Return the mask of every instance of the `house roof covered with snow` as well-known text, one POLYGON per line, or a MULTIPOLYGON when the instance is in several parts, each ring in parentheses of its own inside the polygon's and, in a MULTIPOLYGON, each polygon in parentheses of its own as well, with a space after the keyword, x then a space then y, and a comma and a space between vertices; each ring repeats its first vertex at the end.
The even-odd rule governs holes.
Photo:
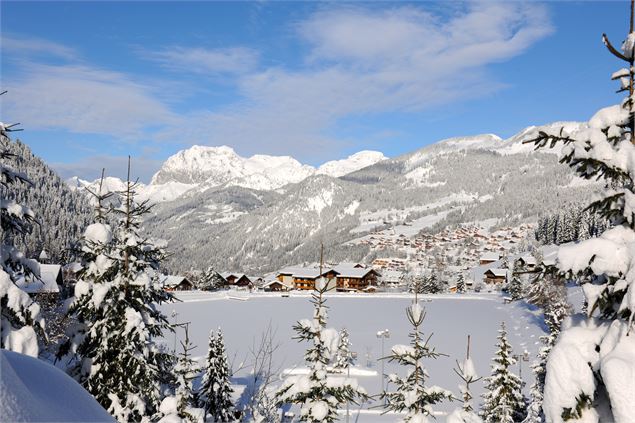
POLYGON ((499 253, 495 252, 486 252, 480 256, 480 260, 483 261, 498 261, 500 258, 499 253))
POLYGON ((335 270, 338 274, 338 277, 353 278, 362 278, 372 272, 379 274, 374 269, 370 268, 363 268, 357 267, 347 263, 335 266, 335 270))
POLYGON ((172 287, 177 286, 183 282, 185 282, 184 281, 189 283, 189 281, 186 277, 182 276, 170 275, 160 275, 159 280, 162 286, 167 287, 172 287))
POLYGON ((506 277, 507 275, 507 269, 489 269, 484 273, 486 274, 490 274, 496 277, 506 277))

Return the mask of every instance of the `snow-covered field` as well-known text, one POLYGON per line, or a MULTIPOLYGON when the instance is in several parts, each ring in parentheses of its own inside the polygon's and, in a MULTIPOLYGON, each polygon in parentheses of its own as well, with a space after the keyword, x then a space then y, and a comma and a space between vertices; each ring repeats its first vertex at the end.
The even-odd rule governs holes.
MULTIPOLYGON (((522 362, 522 374, 528 386, 533 382, 530 367, 538 348, 539 336, 543 333, 540 315, 522 303, 504 304, 501 296, 495 294, 434 295, 420 297, 428 313, 422 328, 425 334, 435 333, 430 342, 440 352, 449 355, 427 363, 430 376, 430 383, 452 390, 458 396, 458 378, 452 370, 456 359, 464 358, 468 333, 472 336, 472 355, 478 374, 487 376, 495 349, 496 335, 502 321, 506 322, 511 343, 515 353, 529 352, 529 362, 522 362)), ((249 350, 270 324, 276 332, 276 339, 281 345, 275 360, 280 369, 298 373, 303 365, 303 353, 306 346, 294 340, 292 326, 298 319, 311 317, 312 311, 308 293, 292 293, 287 299, 275 293, 248 294, 244 292, 216 293, 187 292, 176 294, 183 301, 162 307, 169 316, 175 310, 178 322, 190 322, 190 336, 196 346, 194 356, 205 356, 209 331, 221 327, 224 333, 228 353, 235 368, 249 361, 249 350)), ((376 337, 377 331, 388 329, 391 335, 385 342, 384 354, 388 354, 392 345, 407 343, 409 327, 405 314, 405 307, 413 300, 409 294, 335 294, 328 295, 329 327, 349 329, 352 350, 358 353, 357 369, 353 371, 361 384, 372 395, 379 393, 381 386, 381 340, 376 337)), ((360 412, 356 409, 352 422, 396 421, 396 415, 381 416, 376 410, 360 412)), ((234 383, 241 383, 249 369, 243 369, 235 375, 234 383)), ((482 394, 482 382, 474 385, 474 396, 482 394)), ((385 362, 386 374, 398 370, 392 364, 385 362)), ((446 411, 452 408, 453 404, 441 404, 437 410, 446 411)), ((166 341, 171 347, 174 340, 171 334, 166 341)))

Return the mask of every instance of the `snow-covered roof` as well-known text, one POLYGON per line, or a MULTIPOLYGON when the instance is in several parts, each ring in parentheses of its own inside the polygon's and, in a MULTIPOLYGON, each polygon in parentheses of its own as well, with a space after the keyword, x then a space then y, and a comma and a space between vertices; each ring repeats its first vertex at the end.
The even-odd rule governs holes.
POLYGON ((525 263, 531 265, 535 265, 537 261, 536 262, 536 258, 530 255, 525 255, 527 256, 523 256, 519 259, 521 260, 525 263))
POLYGON ((228 278, 233 276, 234 277, 237 279, 239 279, 246 275, 242 273, 224 272, 219 274, 225 279, 229 279, 228 278))
POLYGON ((309 268, 303 268, 299 269, 291 275, 295 278, 310 279, 316 279, 322 275, 329 273, 333 269, 323 269, 321 274, 319 269, 309 268))
POLYGON ((36 279, 27 283, 23 280, 17 282, 16 284, 23 290, 28 293, 58 293, 60 290, 57 280, 59 275, 61 277, 61 265, 53 264, 40 264, 40 280, 36 279))
POLYGON ((484 273, 490 273, 497 277, 506 277, 507 275, 507 269, 489 269, 484 273))
POLYGON ((178 285, 184 281, 187 281, 187 278, 183 276, 169 275, 162 275, 158 278, 162 286, 171 287, 177 286, 178 285))
POLYGON ((403 272, 395 270, 383 270, 381 273, 382 277, 382 281, 387 282, 400 282, 403 274, 403 272))
POLYGON ((294 285, 291 283, 286 283, 275 279, 273 280, 269 280, 264 282, 262 286, 264 288, 268 287, 276 283, 280 284, 288 288, 294 288, 294 285))
POLYGON ((335 271, 339 273, 338 277, 355 278, 362 278, 369 274, 369 273, 373 272, 378 273, 373 269, 353 267, 349 265, 340 265, 335 267, 335 271))
POLYGON ((49 257, 48 254, 45 249, 43 249, 40 254, 39 257, 40 260, 48 260, 49 257))
POLYGON ((2 421, 13 422, 88 422, 115 422, 114 418, 102 408, 98 402, 78 383, 61 370, 39 359, 0 348, 0 414, 2 421))
POLYGON ((496 261, 500 259, 500 257, 499 253, 495 252, 489 252, 485 253, 480 256, 480 260, 485 261, 496 261))
POLYGON ((317 267, 286 267, 277 272, 277 275, 290 275, 296 278, 311 279, 315 279, 329 272, 333 271, 333 269, 325 267, 322 270, 322 274, 320 274, 320 269, 317 267))

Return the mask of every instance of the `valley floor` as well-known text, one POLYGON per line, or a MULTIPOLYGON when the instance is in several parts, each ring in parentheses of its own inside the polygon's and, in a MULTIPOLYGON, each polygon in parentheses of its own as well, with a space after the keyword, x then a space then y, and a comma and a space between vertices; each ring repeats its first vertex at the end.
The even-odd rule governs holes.
MULTIPOLYGON (((292 327, 297 320, 311 317, 313 309, 309 301, 310 293, 291 293, 289 297, 283 297, 278 293, 264 293, 228 292, 208 293, 192 291, 175 294, 182 302, 164 305, 163 310, 173 321, 190 322, 190 339, 197 346, 193 353, 202 364, 206 351, 209 331, 222 327, 229 357, 234 369, 239 369, 233 379, 238 395, 249 382, 250 350, 270 325, 275 332, 275 340, 281 345, 274 358, 275 366, 280 372, 301 372, 304 366, 303 355, 306 345, 295 341, 292 327)), ((506 305, 502 296, 498 294, 479 293, 475 294, 452 294, 419 296, 428 314, 422 327, 425 335, 434 334, 430 343, 440 352, 448 355, 426 363, 430 376, 430 383, 453 391, 458 396, 458 378, 452 370, 456 361, 465 357, 467 334, 472 338, 471 352, 478 374, 488 377, 500 323, 506 323, 515 354, 528 353, 529 361, 522 361, 522 376, 526 383, 525 393, 534 379, 530 368, 539 347, 539 337, 544 333, 541 313, 522 301, 506 305)), ((388 354, 393 344, 407 344, 409 327, 404 310, 412 300, 412 294, 345 294, 336 293, 328 295, 329 317, 328 326, 338 329, 345 328, 349 331, 352 348, 359 356, 353 373, 363 387, 373 396, 381 391, 381 357, 388 354), (385 329, 390 330, 390 339, 386 339, 383 350, 377 331, 385 329)), ((351 421, 368 422, 389 422, 397 420, 396 415, 382 415, 374 403, 351 407, 351 421)), ((479 401, 484 386, 479 382, 474 385, 475 404, 479 401)), ((444 403, 435 408, 442 414, 459 404, 444 403)), ((165 341, 170 349, 183 335, 182 330, 176 339, 170 334, 165 341)), ((385 373, 399 372, 398 367, 384 361, 385 373)), ((520 370, 517 364, 513 370, 520 370)))

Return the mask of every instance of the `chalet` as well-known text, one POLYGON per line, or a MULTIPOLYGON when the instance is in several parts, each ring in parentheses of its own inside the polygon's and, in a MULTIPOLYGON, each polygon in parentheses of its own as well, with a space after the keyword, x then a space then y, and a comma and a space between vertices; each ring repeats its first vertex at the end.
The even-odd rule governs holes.
POLYGON ((319 278, 324 278, 327 282, 327 287, 333 287, 337 272, 332 269, 323 270, 320 274, 320 270, 315 268, 299 268, 292 275, 293 282, 295 289, 304 290, 314 290, 316 282, 319 278))
POLYGON ((240 273, 234 273, 226 272, 220 274, 225 280, 227 285, 234 286, 245 287, 250 285, 254 286, 251 280, 247 275, 240 273))
POLYGON ((501 284, 507 282, 507 269, 489 269, 484 272, 484 282, 488 284, 501 284))
POLYGON ((275 279, 264 282, 262 286, 265 291, 272 292, 285 292, 294 289, 295 286, 292 284, 287 284, 276 279, 275 279))
POLYGON ((536 258, 532 256, 523 256, 519 258, 518 257, 517 262, 519 266, 524 267, 528 269, 534 269, 537 263, 536 258))
POLYGON ((337 290, 345 291, 346 290, 363 290, 370 286, 376 286, 378 277, 381 276, 378 272, 373 269, 361 268, 344 264, 335 267, 335 271, 337 272, 336 282, 337 290))
POLYGON ((484 254, 480 256, 479 261, 479 265, 484 265, 492 263, 497 261, 501 259, 499 253, 494 252, 490 252, 484 254))
POLYGON ((159 280, 162 286, 165 291, 189 291, 193 289, 194 285, 187 278, 183 276, 167 275, 160 275, 159 280))

